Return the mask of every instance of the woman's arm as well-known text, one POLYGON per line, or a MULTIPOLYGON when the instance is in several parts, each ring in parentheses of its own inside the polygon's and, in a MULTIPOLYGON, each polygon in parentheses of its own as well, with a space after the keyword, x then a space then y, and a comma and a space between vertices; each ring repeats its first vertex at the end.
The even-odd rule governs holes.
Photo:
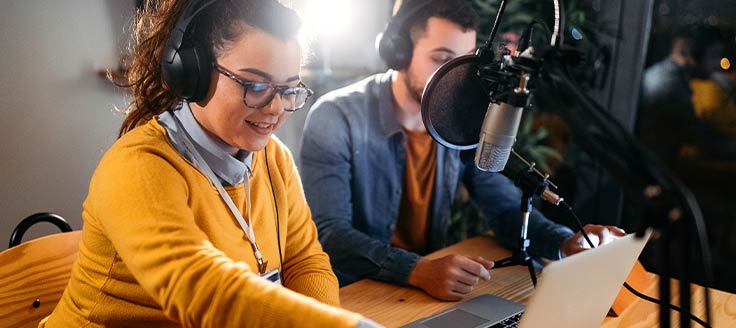
POLYGON ((259 276, 245 263, 234 261, 212 245, 205 234, 196 224, 194 214, 189 205, 192 195, 187 181, 165 156, 161 155, 155 150, 122 150, 108 155, 93 178, 89 198, 91 211, 118 254, 113 261, 120 261, 140 285, 161 307, 166 316, 185 327, 302 326, 356 327, 359 315, 323 304, 305 296, 267 281, 259 276))

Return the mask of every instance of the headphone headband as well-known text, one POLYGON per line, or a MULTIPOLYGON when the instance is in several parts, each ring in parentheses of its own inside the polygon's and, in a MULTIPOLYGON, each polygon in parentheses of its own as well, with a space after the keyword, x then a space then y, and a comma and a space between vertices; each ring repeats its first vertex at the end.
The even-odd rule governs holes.
POLYGON ((200 1, 194 0, 188 2, 180 17, 171 33, 169 40, 169 42, 174 49, 178 49, 180 48, 189 25, 193 19, 195 17, 203 10, 211 4, 218 0, 211 0, 206 3, 195 10, 195 5, 200 1), (193 13, 189 13, 193 11, 193 13))
POLYGON ((188 38, 187 33, 194 18, 217 0, 209 0, 200 6, 196 6, 203 1, 191 0, 186 5, 172 30, 162 55, 161 63, 162 77, 164 82, 171 92, 183 99, 194 102, 204 99, 209 89, 212 57, 211 51, 206 45, 202 45, 193 38, 188 38))
POLYGON ((402 3, 395 15, 390 20, 386 26, 383 33, 379 34, 379 39, 377 43, 379 55, 385 61, 389 68, 399 70, 408 67, 411 57, 413 49, 413 43, 403 31, 408 20, 430 5, 441 0, 430 0, 418 1, 406 1, 402 3))
POLYGON ((418 1, 407 1, 402 4, 394 16, 390 19, 389 25, 394 25, 398 32, 401 30, 410 18, 414 16, 420 11, 438 0, 425 0, 427 1, 422 1, 415 6, 410 8, 406 8, 411 4, 412 5, 418 1))

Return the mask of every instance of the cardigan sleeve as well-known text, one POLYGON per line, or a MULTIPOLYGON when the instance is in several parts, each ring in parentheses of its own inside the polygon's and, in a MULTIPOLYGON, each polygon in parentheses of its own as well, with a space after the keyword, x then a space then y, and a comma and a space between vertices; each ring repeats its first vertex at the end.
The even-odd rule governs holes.
MULTIPOLYGON (((212 245, 205 233, 196 225, 193 211, 187 206, 191 191, 184 176, 163 156, 154 149, 135 149, 108 153, 93 177, 88 198, 90 209, 96 221, 91 223, 99 225, 117 252, 114 261, 121 261, 140 285, 160 306, 168 318, 184 327, 243 327, 276 326, 355 327, 361 315, 320 303, 314 299, 269 282, 257 275, 245 263, 234 261, 212 245)), ((293 281, 295 286, 309 285, 289 275, 286 282, 293 281)), ((316 250, 317 246, 305 242, 304 247, 316 250)), ((304 235, 309 236, 309 229, 305 228, 304 235)), ((288 261, 290 268, 297 265, 288 261)), ((303 287, 293 288, 299 292, 303 287)))

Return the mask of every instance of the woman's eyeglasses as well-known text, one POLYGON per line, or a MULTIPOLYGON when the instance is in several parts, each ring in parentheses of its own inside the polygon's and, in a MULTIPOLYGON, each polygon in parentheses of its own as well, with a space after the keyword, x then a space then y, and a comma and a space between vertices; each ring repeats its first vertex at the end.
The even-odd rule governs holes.
POLYGON ((294 112, 301 108, 305 105, 307 99, 315 93, 300 81, 298 86, 294 87, 273 85, 274 84, 263 82, 257 82, 242 80, 226 69, 215 63, 214 66, 218 72, 239 84, 243 87, 243 101, 246 107, 257 109, 269 104, 277 93, 279 94, 285 111, 294 112))

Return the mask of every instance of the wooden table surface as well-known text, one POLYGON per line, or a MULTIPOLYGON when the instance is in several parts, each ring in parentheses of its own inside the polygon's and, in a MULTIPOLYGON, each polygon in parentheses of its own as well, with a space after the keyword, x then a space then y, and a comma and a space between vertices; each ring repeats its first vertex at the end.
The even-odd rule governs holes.
MULTIPOLYGON (((388 327, 398 327, 454 306, 457 302, 446 302, 437 300, 418 289, 401 287, 372 280, 363 280, 341 288, 340 295, 342 307, 360 313, 373 320, 388 327)), ((490 270, 492 277, 491 282, 482 282, 464 299, 469 299, 481 294, 492 294, 525 304, 533 292, 533 287, 526 267, 520 265, 490 270)), ((638 299, 618 317, 606 317, 601 327, 658 327, 659 307, 652 303, 638 299)), ((429 259, 451 254, 478 255, 495 260, 508 257, 511 253, 490 237, 475 237, 428 255, 429 259)), ((736 327, 736 295, 710 289, 711 305, 712 327, 736 327)), ((693 312, 703 319, 704 310, 702 287, 693 285, 693 312)), ((639 291, 656 298, 658 275, 650 274, 650 287, 639 291)), ((679 327, 679 313, 672 312, 672 327, 679 327)), ((693 322, 692 327, 699 327, 697 323, 693 322)), ((673 291, 674 298, 678 296, 677 292, 673 291)), ((673 303, 678 304, 677 299, 673 298, 673 303)))

